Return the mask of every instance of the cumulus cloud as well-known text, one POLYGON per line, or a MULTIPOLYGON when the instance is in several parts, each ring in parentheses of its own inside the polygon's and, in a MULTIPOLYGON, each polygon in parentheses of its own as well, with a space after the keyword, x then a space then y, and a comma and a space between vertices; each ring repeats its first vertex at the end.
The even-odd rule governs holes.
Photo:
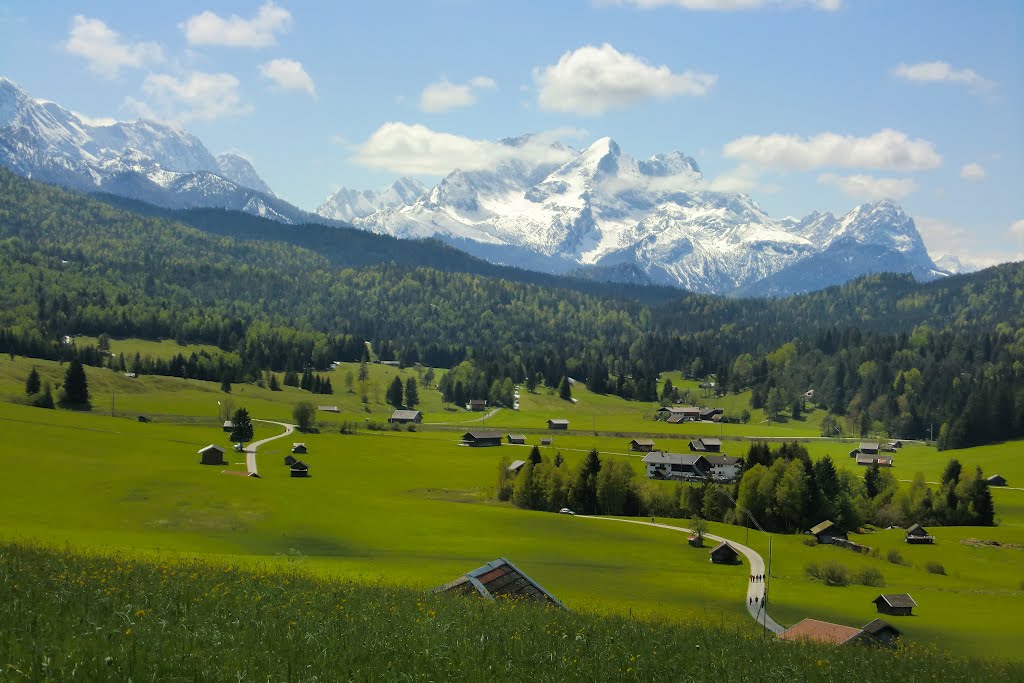
POLYGON ((920 139, 911 139, 904 133, 888 128, 866 137, 857 137, 827 132, 808 138, 791 135, 775 134, 764 136, 756 135, 741 137, 726 144, 723 151, 725 156, 768 167, 803 170, 828 167, 884 169, 903 171, 910 171, 937 168, 943 160, 930 142, 920 139))
POLYGON ((607 43, 599 47, 590 45, 563 54, 556 64, 534 70, 533 77, 539 89, 538 104, 543 110, 592 115, 599 115, 611 109, 628 107, 648 99, 664 99, 681 95, 704 96, 718 80, 716 75, 692 71, 673 73, 667 65, 653 66, 635 55, 620 52, 607 43))
POLYGON ((819 184, 829 185, 837 188, 845 195, 852 198, 873 200, 884 199, 902 199, 918 189, 918 185, 913 179, 905 178, 892 178, 876 177, 868 175, 858 175, 840 176, 829 172, 818 176, 819 184))
MULTIPOLYGON (((737 11, 758 9, 768 7, 776 7, 789 8, 806 7, 826 11, 838 11, 842 5, 842 0, 611 0, 614 4, 625 5, 632 5, 642 9, 649 9, 663 7, 678 7, 683 9, 699 11, 737 11)), ((598 4, 607 4, 608 0, 598 0, 598 4)))
POLYGON ((1014 222, 1010 227, 1010 232, 1024 239, 1024 219, 1021 219, 1014 222))
POLYGON ((278 87, 284 90, 296 90, 305 92, 312 96, 316 96, 314 82, 305 70, 301 62, 290 59, 278 58, 262 64, 259 68, 261 75, 271 81, 278 87))
POLYGON ((292 23, 292 16, 289 11, 270 1, 262 5, 255 16, 248 20, 234 14, 227 18, 223 18, 215 13, 208 10, 191 17, 181 26, 190 45, 211 45, 258 48, 276 45, 276 34, 288 31, 292 23))
POLYGON ((896 78, 912 82, 927 83, 943 82, 964 85, 974 89, 984 89, 989 88, 994 84, 970 68, 956 69, 946 62, 940 61, 934 62, 924 62, 910 65, 906 64, 900 64, 891 70, 891 75, 896 78))
POLYGON ((99 20, 78 15, 73 18, 69 36, 62 46, 69 53, 86 59, 90 70, 106 78, 116 78, 122 68, 141 68, 148 65, 162 62, 164 58, 161 47, 156 42, 123 42, 118 33, 99 20))
POLYGON ((518 145, 508 145, 492 141, 475 139, 433 130, 423 125, 391 122, 382 125, 363 143, 356 148, 354 160, 363 165, 411 175, 444 175, 456 169, 469 170, 481 170, 490 169, 505 161, 516 160, 532 163, 559 163, 569 160, 573 154, 570 150, 552 145, 560 138, 576 133, 570 129, 560 129, 532 136, 518 145))
POLYGON ((979 182, 985 179, 987 174, 985 169, 980 163, 968 163, 963 166, 960 171, 960 176, 961 178, 970 182, 979 182))
POLYGON ((478 76, 463 84, 452 83, 446 79, 436 83, 429 85, 422 91, 420 99, 420 109, 425 112, 436 113, 449 111, 456 108, 465 107, 474 104, 480 91, 494 89, 498 86, 492 78, 482 76, 478 76))
POLYGON ((193 72, 181 79, 165 74, 149 74, 142 83, 142 90, 149 98, 149 103, 130 98, 126 99, 125 106, 135 111, 139 116, 178 123, 193 121, 207 121, 225 117, 244 115, 251 111, 251 106, 243 102, 239 90, 239 81, 235 76, 225 73, 193 72))

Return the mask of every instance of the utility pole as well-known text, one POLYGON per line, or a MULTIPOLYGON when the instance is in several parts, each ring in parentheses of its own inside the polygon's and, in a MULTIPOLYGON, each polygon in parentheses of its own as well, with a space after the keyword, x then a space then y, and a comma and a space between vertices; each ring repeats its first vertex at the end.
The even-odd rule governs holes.
POLYGON ((769 555, 768 568, 765 577, 765 588, 762 600, 764 611, 763 622, 765 635, 767 636, 767 604, 771 573, 772 549, 772 537, 769 533, 769 555))

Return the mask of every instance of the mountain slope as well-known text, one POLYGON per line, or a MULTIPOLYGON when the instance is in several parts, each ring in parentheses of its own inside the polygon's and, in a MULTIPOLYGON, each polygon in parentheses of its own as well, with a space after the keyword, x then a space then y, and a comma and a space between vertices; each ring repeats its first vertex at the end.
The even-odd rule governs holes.
POLYGON ((317 208, 316 213, 322 217, 349 222, 357 218, 362 218, 383 210, 401 207, 415 202, 428 188, 414 178, 403 177, 398 179, 389 187, 381 191, 368 190, 360 191, 342 188, 330 196, 317 208))

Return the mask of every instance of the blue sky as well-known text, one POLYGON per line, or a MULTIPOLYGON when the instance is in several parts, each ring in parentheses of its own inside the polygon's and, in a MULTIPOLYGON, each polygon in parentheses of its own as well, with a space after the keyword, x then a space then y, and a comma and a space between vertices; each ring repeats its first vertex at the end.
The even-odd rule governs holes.
POLYGON ((803 215, 813 210, 847 211, 862 200, 893 197, 915 218, 933 256, 947 251, 985 263, 1024 257, 1024 2, 1005 0, 978 2, 924 0, 577 0, 505 3, 464 0, 349 2, 205 2, 145 3, 101 0, 88 3, 0 2, 0 71, 38 98, 50 99, 88 117, 130 119, 143 115, 176 122, 200 137, 213 152, 236 151, 249 158, 277 194, 310 210, 337 187, 375 188, 411 172, 429 184, 454 167, 487 163, 491 140, 541 131, 580 147, 608 135, 635 157, 678 149, 696 158, 712 186, 748 192, 773 216, 803 215))

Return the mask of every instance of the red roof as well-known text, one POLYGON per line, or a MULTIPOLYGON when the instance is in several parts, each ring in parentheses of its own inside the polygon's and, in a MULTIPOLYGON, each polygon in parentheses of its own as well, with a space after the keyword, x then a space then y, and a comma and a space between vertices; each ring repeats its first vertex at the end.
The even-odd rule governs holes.
POLYGON ((862 634, 862 629, 807 618, 780 634, 780 638, 786 640, 808 640, 840 644, 844 643, 862 634))

